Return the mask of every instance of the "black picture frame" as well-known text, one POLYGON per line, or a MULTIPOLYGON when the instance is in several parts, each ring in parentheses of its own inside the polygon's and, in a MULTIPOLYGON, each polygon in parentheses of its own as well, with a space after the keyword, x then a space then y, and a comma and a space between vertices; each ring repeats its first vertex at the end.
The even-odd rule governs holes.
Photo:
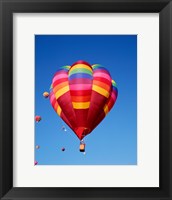
POLYGON ((85 0, 81 1, 75 0, 70 1, 62 0, 0 0, 0 129, 0 196, 2 200, 33 199, 61 199, 66 200, 79 199, 83 200, 90 199, 116 199, 127 200, 132 199, 141 200, 145 199, 150 200, 172 200, 172 128, 171 124, 172 114, 172 40, 172 4, 171 0, 99 0, 85 0), (160 55, 160 88, 159 86, 160 94, 159 98, 160 102, 160 120, 159 124, 160 130, 160 188, 80 188, 18 188, 13 187, 13 13, 47 13, 63 12, 75 12, 80 13, 85 12, 108 13, 108 12, 149 13, 159 13, 160 29, 159 28, 160 38, 160 47, 159 51, 160 55))

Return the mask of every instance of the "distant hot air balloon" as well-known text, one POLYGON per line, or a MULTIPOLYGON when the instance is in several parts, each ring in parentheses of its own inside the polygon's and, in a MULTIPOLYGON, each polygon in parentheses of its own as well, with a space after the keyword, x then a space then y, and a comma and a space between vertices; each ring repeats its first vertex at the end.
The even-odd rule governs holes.
POLYGON ((39 163, 36 161, 35 160, 34 165, 37 165, 39 163))
POLYGON ((104 67, 99 64, 95 64, 91 66, 90 64, 84 61, 79 61, 70 66, 65 66, 60 68, 55 74, 52 80, 50 91, 50 96, 49 96, 51 104, 55 111, 63 120, 75 133, 80 140, 81 140, 93 130, 104 118, 107 114, 112 108, 116 101, 118 94, 116 83, 112 79, 110 73, 104 67))
POLYGON ((48 92, 44 92, 43 95, 46 99, 47 98, 49 97, 49 93, 48 92))
POLYGON ((63 126, 62 125, 62 130, 65 132, 68 130, 63 126))
POLYGON ((41 117, 39 116, 35 116, 35 121, 37 122, 41 121, 41 117))
POLYGON ((39 149, 41 147, 38 145, 36 145, 36 149, 39 149))
POLYGON ((60 150, 65 151, 65 148, 64 147, 60 150))

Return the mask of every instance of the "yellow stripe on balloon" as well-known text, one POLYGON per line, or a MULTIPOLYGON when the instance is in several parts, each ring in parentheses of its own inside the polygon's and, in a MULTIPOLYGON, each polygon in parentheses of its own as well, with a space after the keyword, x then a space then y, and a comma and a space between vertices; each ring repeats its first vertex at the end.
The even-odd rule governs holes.
POLYGON ((107 99, 109 96, 109 92, 106 90, 96 85, 93 85, 92 90, 95 91, 100 94, 106 97, 107 99))
POLYGON ((100 64, 95 64, 93 65, 92 66, 93 69, 98 65, 100 64))
POLYGON ((61 114, 61 110, 62 111, 60 106, 58 106, 57 109, 57 113, 60 117, 61 114))
POLYGON ((113 80, 112 79, 112 83, 116 84, 117 83, 113 80))
POLYGON ((92 69, 88 66, 84 64, 77 64, 73 66, 69 71, 70 74, 74 69, 78 69, 83 68, 88 70, 92 72, 92 69))
POLYGON ((75 109, 88 109, 90 105, 90 102, 72 102, 74 110, 75 109))
POLYGON ((107 104, 106 106, 105 104, 104 109, 105 114, 106 116, 109 111, 107 104))
POLYGON ((64 81, 64 82, 57 84, 53 89, 54 94, 55 93, 59 90, 63 88, 68 85, 68 81, 64 81))
POLYGON ((69 85, 66 86, 57 91, 55 94, 56 99, 57 99, 65 93, 69 91, 69 85))

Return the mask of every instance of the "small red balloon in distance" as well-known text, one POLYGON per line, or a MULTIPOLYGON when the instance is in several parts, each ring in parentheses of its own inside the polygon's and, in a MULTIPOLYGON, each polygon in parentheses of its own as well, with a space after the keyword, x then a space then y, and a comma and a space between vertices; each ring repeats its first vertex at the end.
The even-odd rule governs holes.
POLYGON ((46 99, 47 98, 49 97, 49 93, 48 92, 44 92, 43 95, 46 99))
POLYGON ((35 160, 34 165, 37 165, 39 163, 36 161, 35 160))
POLYGON ((41 117, 39 116, 35 116, 35 121, 37 122, 41 121, 41 117))
POLYGON ((64 147, 60 150, 65 151, 65 148, 64 147))

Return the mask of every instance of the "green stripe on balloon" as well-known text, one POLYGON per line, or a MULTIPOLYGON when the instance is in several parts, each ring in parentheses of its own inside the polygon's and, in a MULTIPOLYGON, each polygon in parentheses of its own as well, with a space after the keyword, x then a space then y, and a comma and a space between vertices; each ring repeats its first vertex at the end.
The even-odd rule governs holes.
POLYGON ((112 84, 114 87, 117 87, 117 85, 115 81, 113 79, 112 84))
POLYGON ((95 69, 101 66, 100 64, 96 64, 91 66, 93 67, 91 68, 95 69))
POLYGON ((67 65, 65 66, 60 67, 60 69, 65 69, 69 70, 70 68, 71 67, 67 65))
POLYGON ((70 72, 69 71, 69 76, 73 74, 81 73, 85 73, 91 75, 93 74, 92 71, 86 69, 78 68, 79 69, 75 69, 70 72))

